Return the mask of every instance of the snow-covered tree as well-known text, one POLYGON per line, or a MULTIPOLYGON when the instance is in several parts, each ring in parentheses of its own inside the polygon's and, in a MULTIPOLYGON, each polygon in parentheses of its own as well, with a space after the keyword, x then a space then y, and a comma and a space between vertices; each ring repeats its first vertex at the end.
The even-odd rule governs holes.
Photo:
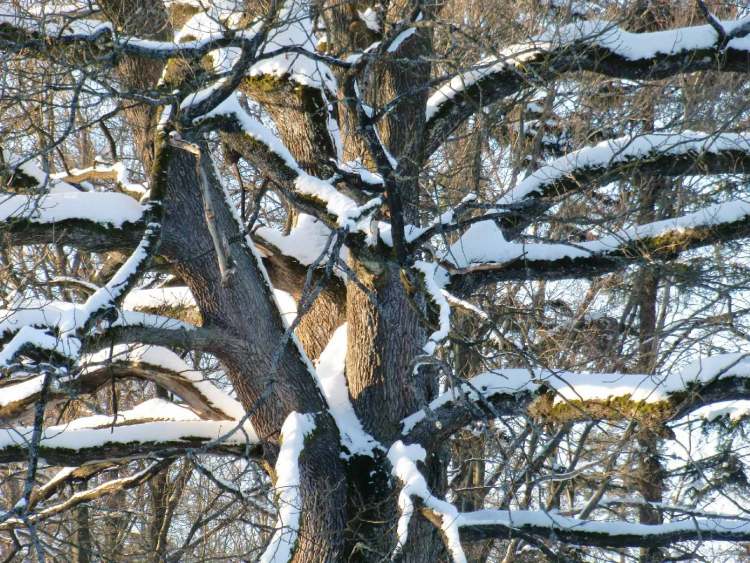
POLYGON ((105 0, 78 2, 0 1, 0 230, 2 234, 0 388, 0 548, 7 559, 93 560, 470 561, 740 558, 750 537, 745 419, 750 410, 748 266, 750 139, 750 13, 744 1, 387 0, 349 2, 322 0, 105 0))

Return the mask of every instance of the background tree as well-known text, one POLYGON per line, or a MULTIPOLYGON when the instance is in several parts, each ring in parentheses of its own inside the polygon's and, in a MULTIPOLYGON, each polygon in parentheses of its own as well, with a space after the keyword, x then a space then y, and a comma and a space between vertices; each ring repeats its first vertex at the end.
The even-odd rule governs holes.
POLYGON ((55 560, 467 561, 739 559, 748 541, 745 421, 750 399, 745 240, 750 234, 748 104, 750 16, 742 2, 378 2, 282 1, 37 3, 13 1, 0 4, 0 45, 4 67, 0 98, 2 277, 0 416, 1 489, 0 544, 6 559, 55 560))

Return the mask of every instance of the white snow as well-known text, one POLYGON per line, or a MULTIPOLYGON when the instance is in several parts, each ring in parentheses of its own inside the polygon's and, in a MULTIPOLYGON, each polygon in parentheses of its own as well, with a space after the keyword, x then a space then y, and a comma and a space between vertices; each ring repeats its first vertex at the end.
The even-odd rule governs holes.
MULTIPOLYGON (((178 421, 160 420, 161 421, 129 424, 123 426, 69 430, 66 425, 52 426, 45 429, 40 444, 41 448, 52 448, 74 450, 102 447, 108 444, 188 442, 195 440, 215 440, 232 431, 237 426, 235 421, 182 420, 178 421)), ((27 447, 34 429, 23 427, 10 429, 0 429, 0 449, 22 446, 27 447)), ((242 445, 255 442, 246 440, 246 435, 241 432, 234 432, 221 443, 228 445, 242 445)))
POLYGON ((448 337, 450 329, 450 306, 443 292, 443 290, 449 279, 446 271, 436 264, 422 261, 416 261, 413 267, 420 272, 423 276, 426 291, 432 300, 439 309, 439 328, 430 335, 427 343, 423 348, 426 354, 431 355, 435 352, 436 347, 448 337))
POLYGON ((157 308, 166 306, 180 308, 195 307, 196 305, 194 298, 188 287, 182 286, 176 286, 174 287, 167 287, 144 289, 136 289, 129 292, 122 303, 123 308, 131 310, 157 308))
POLYGON ((0 387, 0 407, 4 407, 12 403, 23 400, 40 392, 41 392, 44 380, 44 375, 35 376, 21 382, 0 387))
MULTIPOLYGON (((689 51, 716 48, 718 40, 716 30, 709 24, 653 32, 631 33, 620 28, 613 22, 602 20, 579 21, 553 30, 539 36, 535 41, 548 42, 555 47, 583 41, 603 47, 626 59, 634 61, 652 58, 659 55, 671 55, 689 51)), ((739 20, 719 22, 729 35, 737 28, 748 22, 750 18, 743 18, 739 20)), ((744 42, 740 39, 730 39, 727 48, 744 50, 744 42)))
POLYGON ((284 235, 280 230, 269 227, 261 227, 255 230, 255 234, 274 246, 283 254, 294 258, 304 265, 309 265, 316 261, 321 255, 331 234, 330 229, 311 215, 299 214, 296 225, 290 231, 288 235, 284 235))
POLYGON ((708 421, 712 421, 724 416, 728 416, 730 421, 735 422, 745 418, 750 414, 750 400, 731 400, 729 401, 723 401, 704 406, 692 412, 691 416, 704 419, 708 421))
POLYGON ((347 324, 345 323, 334 332, 327 346, 321 354, 316 367, 320 387, 329 406, 329 410, 335 421, 341 435, 342 442, 352 455, 372 455, 373 450, 380 447, 377 441, 371 436, 365 432, 351 404, 345 377, 345 364, 347 344, 347 324))
MULTIPOLYGON (((288 52, 257 61, 249 71, 250 76, 269 75, 281 78, 286 76, 299 84, 329 91, 336 92, 336 81, 328 66, 304 54, 288 52)), ((269 54, 288 47, 297 47, 312 54, 316 52, 317 41, 315 37, 307 3, 296 0, 286 0, 278 18, 283 23, 269 33, 262 54, 269 54)))
POLYGON ((388 47, 387 51, 390 53, 394 53, 398 51, 403 42, 415 34, 418 28, 411 27, 399 33, 399 34, 391 43, 388 47))
POLYGON ((502 263, 522 258, 527 261, 558 260, 564 258, 581 258, 599 254, 602 255, 622 247, 626 243, 671 233, 679 233, 692 228, 708 227, 741 221, 750 216, 750 202, 739 200, 733 200, 727 202, 708 206, 698 211, 678 217, 623 229, 616 233, 604 236, 597 240, 578 243, 527 243, 506 242, 499 229, 490 221, 474 223, 450 248, 444 259, 456 266, 462 268, 469 267, 473 264, 502 263))
MULTIPOLYGON (((184 286, 165 287, 144 289, 136 289, 129 292, 123 301, 122 308, 135 310, 144 309, 158 309, 162 307, 187 308, 197 307, 194 297, 188 287, 184 286)), ((296 303, 289 293, 274 288, 273 292, 279 306, 281 314, 289 324, 293 321, 297 313, 296 303)))
MULTIPOLYGON (((174 352, 166 348, 155 346, 119 344, 82 357, 81 362, 84 372, 98 369, 107 363, 119 361, 141 363, 159 367, 172 372, 190 383, 206 400, 211 406, 233 420, 241 420, 246 412, 240 403, 219 389, 212 383, 205 378, 201 372, 190 368, 183 359, 174 352)), ((246 432, 255 440, 258 436, 249 421, 245 421, 244 426, 246 432)))
POLYGON ((299 464, 299 459, 303 449, 305 438, 315 430, 315 421, 312 415, 290 412, 281 428, 281 445, 275 468, 277 477, 274 487, 277 495, 278 511, 276 529, 272 538, 260 559, 260 563, 285 563, 291 560, 295 543, 297 539, 302 503, 299 492, 300 479, 299 464))
MULTIPOLYGON (((694 227, 714 225, 742 220, 750 214, 750 208, 747 202, 737 200, 710 206, 682 217, 624 229, 595 241, 590 241, 574 244, 524 244, 507 242, 494 222, 490 220, 472 224, 457 241, 451 245, 445 259, 459 267, 490 262, 505 262, 523 257, 528 260, 548 260, 566 257, 581 257, 614 249, 626 241, 694 227)), ((674 134, 662 133, 617 138, 584 148, 550 162, 527 177, 498 201, 498 206, 512 205, 543 192, 546 188, 576 172, 608 168, 612 165, 659 154, 672 154, 737 152, 750 153, 750 135, 727 133, 712 135, 700 132, 688 131, 674 134)))
POLYGON ((460 514, 457 519, 457 527, 489 525, 499 525, 522 531, 524 527, 539 527, 550 530, 550 532, 568 530, 584 533, 598 534, 610 536, 633 535, 646 537, 680 532, 698 530, 706 533, 717 532, 744 534, 750 533, 750 521, 746 520, 717 518, 716 519, 696 518, 656 525, 649 525, 617 521, 591 521, 566 517, 554 512, 515 510, 482 510, 474 512, 460 514))
POLYGON ((235 95, 228 98, 211 111, 195 119, 195 123, 200 123, 213 117, 222 116, 234 117, 244 132, 258 142, 262 143, 273 153, 280 158, 295 175, 294 183, 295 191, 300 194, 317 199, 324 203, 328 212, 337 217, 339 225, 350 230, 369 230, 369 217, 382 202, 381 198, 377 197, 360 206, 354 200, 340 192, 329 182, 308 174, 303 171, 281 140, 271 131, 256 120, 250 117, 240 105, 235 95))
MULTIPOLYGON (((705 384, 714 380, 731 377, 750 378, 750 354, 733 353, 707 357, 693 363, 678 372, 664 375, 609 373, 589 373, 511 368, 480 374, 468 380, 471 385, 463 384, 440 395, 429 404, 429 409, 433 411, 463 396, 472 401, 478 400, 477 391, 485 398, 501 394, 511 395, 537 392, 543 385, 556 391, 555 403, 574 401, 603 400, 628 397, 633 402, 655 403, 667 400, 674 393, 683 391, 692 384, 705 384)), ((402 430, 405 435, 427 416, 426 410, 419 410, 402 421, 402 430)))
POLYGON ((433 118, 443 104, 451 100, 458 94, 464 91, 483 78, 494 73, 518 66, 540 54, 545 46, 543 42, 535 43, 514 45, 500 51, 497 56, 486 57, 470 70, 456 76, 439 88, 428 98, 426 106, 426 120, 428 121, 433 118))
POLYGON ((574 172, 590 169, 605 168, 614 164, 627 162, 632 159, 661 154, 716 153, 727 151, 750 152, 750 135, 729 133, 711 134, 693 131, 687 131, 680 133, 659 133, 622 137, 605 141, 590 147, 586 147, 554 160, 531 174, 506 194, 498 201, 499 205, 517 203, 532 194, 542 192, 545 187, 567 177, 574 172))
MULTIPOLYGON (((586 20, 549 30, 526 43, 517 44, 505 49, 495 56, 485 58, 472 69, 456 76, 442 86, 427 100, 426 120, 433 118, 443 104, 484 77, 517 66, 541 54, 579 42, 600 46, 628 60, 635 61, 652 58, 659 55, 675 55, 687 51, 716 49, 719 36, 710 25, 695 26, 655 32, 633 33, 622 30, 615 23, 601 20, 586 20)), ((750 49, 750 40, 746 37, 730 39, 727 48, 744 51, 750 49)), ((739 20, 720 22, 728 34, 749 22, 747 17, 739 20)))
POLYGON ((465 563, 467 560, 461 544, 457 525, 459 514, 456 508, 448 502, 437 498, 433 496, 424 477, 419 470, 416 464, 425 460, 426 452, 423 447, 417 444, 406 445, 398 439, 389 449, 387 455, 392 467, 392 475, 400 480, 402 485, 398 498, 398 503, 400 514, 397 526, 397 547, 394 555, 402 550, 408 539, 408 526, 414 511, 413 496, 419 497, 425 505, 441 515, 441 529, 444 535, 446 544, 454 561, 458 563, 465 563))
POLYGON ((0 196, 0 220, 25 219, 35 223, 45 224, 74 219, 93 221, 102 224, 120 228, 126 223, 135 223, 143 218, 144 208, 133 198, 120 193, 66 191, 62 193, 52 193, 39 196, 17 195, 0 196))
POLYGON ((63 425, 48 427, 48 433, 57 428, 67 431, 91 428, 100 428, 136 422, 173 421, 183 421, 200 420, 199 416, 192 410, 161 398, 154 398, 141 403, 130 409, 118 412, 115 421, 115 416, 105 415, 95 415, 78 418, 63 425))
POLYGON ((54 181, 55 192, 67 191, 76 193, 80 192, 64 182, 64 179, 70 177, 84 176, 90 172, 96 174, 112 176, 121 189, 143 195, 147 193, 147 185, 142 183, 135 183, 130 181, 128 170, 122 162, 116 162, 112 164, 108 164, 98 161, 91 167, 82 169, 74 168, 69 171, 50 175, 50 179, 54 181))
POLYGON ((381 29, 377 12, 371 7, 367 7, 365 11, 358 10, 358 14, 360 18, 365 24, 367 28, 374 32, 379 33, 381 29))
POLYGON ((48 330, 36 328, 31 326, 22 326, 14 335, 9 342, 5 344, 0 352, 0 366, 6 366, 13 363, 16 357, 25 347, 29 347, 56 352, 66 356, 75 356, 80 350, 81 345, 79 340, 74 337, 59 337, 53 334, 48 330))

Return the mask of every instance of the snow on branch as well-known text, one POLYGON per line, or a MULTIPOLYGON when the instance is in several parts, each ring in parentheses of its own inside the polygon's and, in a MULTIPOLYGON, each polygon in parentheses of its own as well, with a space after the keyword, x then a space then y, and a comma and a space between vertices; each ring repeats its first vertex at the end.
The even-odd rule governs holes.
POLYGON ((670 259, 687 250, 723 241, 747 237, 750 233, 750 203, 742 200, 732 200, 727 202, 708 206, 698 211, 674 218, 626 228, 596 240, 577 243, 519 243, 506 241, 501 231, 493 222, 485 221, 474 224, 449 248, 442 264, 451 275, 451 289, 459 293, 466 289, 461 286, 502 281, 536 279, 540 277, 547 279, 560 279, 595 276, 641 260, 646 252, 652 259, 670 259))
MULTIPOLYGON (((85 356, 81 361, 84 366, 82 371, 83 375, 105 368, 112 363, 124 362, 147 368, 159 368, 168 374, 166 388, 173 388, 175 393, 185 399, 198 395, 194 401, 206 406, 206 410, 229 420, 241 420, 246 412, 240 403, 219 389, 204 377, 201 372, 190 368, 182 358, 167 348, 156 346, 130 346, 119 344, 85 356)), ((250 423, 245 422, 246 430, 253 438, 258 439, 250 423)))
POLYGON ((281 428, 281 445, 275 468, 276 472, 276 481, 274 487, 277 496, 278 512, 275 532, 260 559, 260 563, 279 563, 291 561, 297 540, 302 502, 299 491, 300 483, 299 461, 303 450, 306 437, 314 432, 316 425, 313 415, 290 412, 281 428))
MULTIPOLYGON (((128 346, 119 344, 82 357, 81 366, 71 374, 54 380, 47 392, 47 399, 53 402, 67 400, 71 397, 94 392, 111 381, 128 378, 136 378, 154 382, 179 397, 202 418, 218 420, 241 420, 244 416, 244 409, 237 401, 219 389, 199 372, 191 369, 178 355, 167 349, 155 346, 128 346)), ((43 374, 34 376, 16 377, 1 382, 0 389, 0 419, 7 420, 17 418, 34 406, 40 397, 44 380, 43 374)), ((245 431, 254 438, 255 432, 250 423, 244 422, 245 431)))
POLYGON ((586 147, 554 160, 535 171, 502 197, 497 203, 501 206, 511 206, 522 202, 526 199, 562 194, 595 176, 599 184, 612 180, 606 174, 623 169, 622 164, 637 163, 639 172, 647 169, 650 161, 657 164, 659 173, 671 174, 689 172, 692 167, 699 174, 744 171, 750 166, 750 135, 730 133, 708 133, 692 131, 686 131, 681 133, 657 133, 622 137, 604 141, 594 146, 586 147), (715 165, 707 171, 702 164, 701 156, 724 156, 726 161, 715 165), (689 157, 683 161, 678 157, 689 157))
POLYGON ((721 22, 726 35, 723 39, 710 24, 656 32, 630 33, 607 21, 583 21, 547 31, 529 42, 508 47, 493 57, 486 58, 473 68, 450 79, 429 98, 426 106, 429 134, 427 155, 435 150, 452 131, 479 107, 512 95, 526 87, 530 78, 555 77, 568 72, 591 71, 615 77, 634 79, 655 79, 698 70, 750 72, 750 27, 747 17, 737 21, 721 22))
POLYGON ((423 348, 426 354, 431 355, 434 353, 438 345, 448 338, 450 329, 450 306, 446 298, 443 294, 442 290, 448 280, 445 270, 441 268, 436 264, 422 261, 416 261, 413 267, 423 275, 424 286, 429 297, 438 308, 439 312, 438 316, 439 322, 438 328, 429 336, 427 344, 423 348))
MULTIPOLYGON (((70 429, 66 424, 45 428, 38 449, 38 456, 53 465, 79 465, 87 462, 107 459, 145 457, 157 452, 166 455, 182 453, 187 449, 205 449, 214 453, 230 453, 241 455, 246 446, 255 446, 254 442, 243 432, 237 429, 236 421, 177 420, 167 419, 163 417, 141 422, 132 419, 122 426, 107 425, 103 427, 70 429)), ((33 428, 21 427, 9 429, 0 429, 0 462, 6 463, 27 460, 33 428)), ((99 419, 91 422, 103 422, 99 419)))
MULTIPOLYGON (((22 325, 0 352, 0 367, 5 367, 14 362, 16 357, 30 348, 51 351, 73 361, 77 360, 81 352, 84 339, 104 316, 111 316, 124 296, 133 286, 139 278, 158 246, 161 232, 161 206, 159 201, 150 201, 144 207, 144 220, 148 222, 139 244, 106 284, 98 289, 81 305, 68 304, 67 311, 59 316, 53 332, 33 327, 29 323, 22 325)), ((49 323, 44 322, 45 327, 49 327, 49 323)))
POLYGON ((665 421, 675 420, 705 405, 729 399, 750 398, 750 357, 746 354, 735 353, 702 358, 678 372, 659 375, 612 373, 585 373, 534 369, 500 369, 478 375, 447 391, 431 401, 427 408, 416 412, 402 421, 403 435, 424 444, 448 435, 480 416, 485 416, 480 408, 484 402, 492 404, 499 416, 519 416, 531 409, 544 415, 567 420, 618 419, 625 417, 656 416, 665 421))
MULTIPOLYGON (((23 161, 3 149, 4 177, 7 187, 15 192, 23 190, 27 194, 0 192, 0 228, 8 244, 14 245, 56 243, 68 243, 87 249, 97 251, 136 246, 144 227, 146 208, 133 198, 121 193, 82 191, 67 183, 66 179, 79 180, 89 173, 80 170, 81 176, 49 175, 32 161, 23 161)), ((126 183, 129 190, 143 192, 143 187, 129 182, 124 168, 114 164, 107 173, 121 183, 126 183)))
POLYGON ((417 497, 429 510, 438 515, 439 525, 444 536, 446 545, 455 563, 465 563, 467 560, 461 544, 457 523, 459 515, 458 510, 450 503, 433 496, 424 477, 417 467, 417 462, 424 462, 427 452, 418 444, 406 445, 400 440, 393 443, 389 449, 387 455, 392 467, 392 475, 402 483, 402 487, 399 492, 398 503, 400 514, 397 526, 397 545, 393 556, 398 555, 405 545, 408 539, 408 528, 415 509, 412 497, 417 497))
POLYGON ((262 59, 257 62, 250 68, 249 75, 254 76, 270 75, 279 78, 287 78, 300 85, 336 92, 336 81, 328 66, 317 55, 316 40, 313 30, 313 24, 307 4, 298 0, 286 0, 279 14, 279 25, 269 32, 261 55, 262 59))
POLYGON ((290 195, 296 200, 302 200, 316 206, 321 203, 324 207, 315 216, 325 220, 331 228, 342 227, 352 232, 361 231, 370 234, 370 219, 383 202, 380 196, 360 203, 340 191, 330 182, 311 175, 305 172, 276 135, 256 120, 250 117, 240 105, 235 94, 211 111, 194 119, 196 125, 222 124, 224 128, 241 132, 250 140, 255 147, 261 146, 265 154, 264 158, 274 171, 273 176, 280 176, 280 187, 289 184, 293 186, 293 191, 290 195), (227 128, 227 119, 232 123, 227 128))
POLYGON ((94 223, 104 228, 122 229, 127 223, 134 224, 140 222, 144 214, 144 208, 133 198, 123 194, 102 192, 74 192, 52 193, 38 196, 11 194, 0 194, 0 222, 23 222, 41 224, 59 223, 65 221, 85 221, 94 223))
POLYGON ((164 60, 175 57, 198 59, 217 49, 241 45, 245 38, 229 30, 207 34, 198 39, 178 43, 170 41, 160 41, 118 34, 111 22, 89 19, 71 19, 55 13, 39 14, 26 13, 13 9, 11 4, 5 2, 0 9, 0 50, 13 52, 23 49, 31 49, 42 52, 47 51, 51 48, 86 44, 95 52, 102 54, 111 51, 129 55, 158 60, 164 60))
POLYGON ((678 541, 748 541, 750 537, 750 520, 735 518, 693 518, 656 525, 649 525, 617 521, 597 521, 569 518, 554 512, 515 510, 483 510, 457 515, 454 526, 468 539, 476 539, 521 537, 530 535, 542 538, 552 538, 567 543, 601 547, 650 547, 670 545, 678 541))
MULTIPOLYGON (((406 229, 407 241, 417 246, 442 233, 464 228, 466 233, 452 245, 448 260, 455 258, 454 265, 466 266, 473 262, 491 261, 479 257, 490 249, 500 252, 508 248, 504 235, 513 238, 524 230, 534 218, 540 215, 566 194, 592 188, 628 176, 636 166, 639 172, 653 172, 660 175, 741 173, 750 170, 750 135, 744 134, 685 131, 681 133, 660 133, 621 137, 604 141, 596 145, 583 148, 551 161, 528 176, 496 202, 497 207, 487 211, 484 219, 480 216, 459 220, 461 214, 478 206, 473 195, 465 199, 454 209, 450 209, 434 220, 430 226, 418 228, 410 226, 406 229)), ((381 229, 381 237, 389 244, 388 229, 381 229)), ((524 245, 522 253, 534 252, 530 245, 524 245)))
POLYGON ((365 431, 351 404, 345 376, 345 365, 347 345, 347 325, 346 323, 335 330, 328 344, 321 354, 316 367, 319 386, 325 398, 332 416, 339 430, 342 444, 348 451, 350 455, 372 455, 376 449, 383 449, 381 445, 370 435, 365 431))
POLYGON ((142 196, 146 194, 149 188, 144 184, 131 182, 129 175, 127 170, 122 162, 117 162, 110 164, 99 162, 97 161, 93 166, 81 169, 72 169, 67 172, 53 175, 52 178, 56 180, 61 180, 67 183, 81 184, 82 182, 107 180, 116 182, 119 189, 134 195, 142 196))

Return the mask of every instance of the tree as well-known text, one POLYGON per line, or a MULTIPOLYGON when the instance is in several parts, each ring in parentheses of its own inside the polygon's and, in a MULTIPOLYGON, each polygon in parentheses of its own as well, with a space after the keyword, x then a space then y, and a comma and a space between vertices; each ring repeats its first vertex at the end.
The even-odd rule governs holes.
POLYGON ((4 462, 2 547, 12 557, 175 560, 243 557, 265 561, 592 560, 631 557, 652 561, 717 553, 736 557, 749 537, 743 400, 750 400, 744 239, 750 234, 747 74, 750 70, 750 17, 743 3, 477 2, 137 1, 37 5, 16 0, 0 5, 0 42, 4 71, 1 100, 3 285, 0 461, 4 462), (712 445, 705 453, 682 448, 701 440, 712 445), (262 497, 271 481, 275 509, 262 497))

